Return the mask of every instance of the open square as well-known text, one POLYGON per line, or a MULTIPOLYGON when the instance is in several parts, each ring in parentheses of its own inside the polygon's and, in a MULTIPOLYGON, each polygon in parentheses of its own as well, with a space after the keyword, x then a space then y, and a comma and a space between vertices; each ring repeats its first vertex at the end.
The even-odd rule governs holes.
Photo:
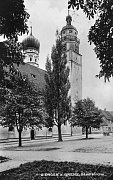
MULTIPOLYGON (((107 168, 111 168, 111 170, 107 169, 105 172, 107 171, 107 177, 109 173, 112 174, 113 158, 113 145, 112 141, 113 135, 104 137, 102 134, 91 134, 93 135, 89 135, 89 139, 85 140, 85 136, 77 136, 63 137, 63 141, 61 142, 57 142, 57 139, 53 138, 52 139, 48 139, 28 141, 23 141, 23 145, 22 147, 18 147, 18 142, 8 142, 2 143, 1 147, 0 148, 0 153, 4 156, 9 158, 9 160, 0 164, 0 172, 17 167, 22 164, 26 163, 27 162, 40 161, 41 164, 43 159, 46 164, 45 160, 46 161, 47 160, 49 165, 49 161, 58 162, 65 162, 69 163, 70 162, 74 162, 79 164, 84 170, 85 164, 90 166, 89 167, 91 168, 91 172, 86 168, 88 172, 86 173, 90 173, 94 171, 92 171, 92 167, 96 169, 100 167, 101 171, 101 175, 103 172, 103 166, 107 168)), ((78 167, 78 165, 76 165, 76 170, 78 167)), ((72 173, 71 172, 67 170, 68 173, 72 173)), ((100 175, 102 180, 103 176, 100 175)), ((35 164, 31 164, 32 167, 35 164)), ((51 167, 51 162, 50 164, 50 169, 51 167)), ((39 172, 35 173, 35 175, 39 172)))

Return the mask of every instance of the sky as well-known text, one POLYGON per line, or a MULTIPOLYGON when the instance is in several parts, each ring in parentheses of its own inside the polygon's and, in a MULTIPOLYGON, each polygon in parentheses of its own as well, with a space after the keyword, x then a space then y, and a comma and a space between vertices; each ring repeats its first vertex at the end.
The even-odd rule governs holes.
MULTIPOLYGON (((76 27, 78 31, 78 37, 80 40, 80 54, 82 54, 82 98, 86 98, 88 97, 95 101, 95 105, 102 109, 113 111, 113 81, 111 78, 110 81, 105 83, 103 78, 99 79, 95 77, 99 72, 100 68, 99 65, 99 61, 96 57, 94 50, 93 51, 94 47, 93 45, 89 45, 88 40, 88 32, 90 27, 94 24, 94 20, 88 20, 85 15, 81 11, 73 10, 71 9, 69 13, 72 17, 73 21, 72 20, 72 25, 76 27)), ((32 24, 32 30, 33 34, 40 42, 39 66, 39 67, 45 70, 45 67, 46 57, 51 54, 51 50, 54 43, 55 45, 55 37, 56 29, 57 29, 61 30, 64 25, 65 27, 66 23, 66 17, 68 13, 68 7, 67 9, 68 0, 24 0, 25 6, 27 11, 30 15, 30 20, 29 18, 28 24, 29 28, 32 24)), ((21 41, 28 35, 25 35, 21 37, 18 39, 21 41)))

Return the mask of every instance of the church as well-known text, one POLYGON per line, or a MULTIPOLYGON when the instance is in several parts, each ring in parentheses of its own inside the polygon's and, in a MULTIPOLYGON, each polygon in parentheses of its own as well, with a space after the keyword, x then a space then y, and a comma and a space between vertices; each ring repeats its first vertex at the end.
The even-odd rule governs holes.
POLYGON ((68 16, 66 18, 66 26, 63 27, 61 31, 62 42, 64 43, 66 47, 67 59, 67 65, 69 66, 70 72, 69 77, 70 85, 70 87, 71 85, 69 94, 71 97, 71 101, 72 107, 75 103, 75 101, 82 99, 82 56, 79 52, 79 49, 80 41, 77 37, 78 33, 77 29, 72 25, 71 26, 72 18, 68 13, 68 16))
MULTIPOLYGON (((62 42, 64 45, 66 50, 67 58, 67 66, 69 67, 70 71, 69 75, 70 87, 69 94, 71 97, 71 102, 72 106, 74 105, 76 101, 82 99, 82 56, 79 52, 79 49, 80 41, 77 36, 78 32, 76 28, 72 25, 72 17, 71 17, 68 12, 68 16, 66 18, 66 24, 61 30, 61 34, 62 42)), ((24 62, 24 64, 19 65, 19 69, 23 75, 27 75, 30 81, 31 81, 36 85, 37 89, 41 92, 44 90, 45 84, 45 75, 46 71, 42 69, 41 70, 39 66, 40 56, 40 43, 38 39, 34 37, 32 32, 32 28, 31 26, 31 31, 29 36, 22 41, 23 53, 25 57, 24 62)), ((80 127, 77 127, 71 128, 69 124, 67 122, 67 125, 62 125, 62 134, 74 134, 79 133, 81 134, 82 132, 80 127)), ((52 133, 51 131, 50 133, 48 129, 44 127, 42 130, 36 130, 36 136, 40 135, 41 136, 53 135, 53 136, 58 134, 57 131, 57 127, 53 127, 52 133)), ((5 134, 7 134, 7 138, 14 137, 14 138, 18 137, 18 133, 12 133, 12 134, 9 132, 5 134)), ((23 137, 29 137, 29 132, 27 131, 23 131, 22 134, 23 137)), ((0 139, 1 137, 1 132, 0 134, 0 139)))
MULTIPOLYGON (((68 15, 66 18, 66 26, 63 27, 61 31, 61 34, 62 42, 64 45, 66 50, 67 56, 67 64, 70 70, 69 79, 71 87, 70 86, 69 95, 71 96, 71 100, 72 106, 74 105, 75 101, 82 99, 82 55, 79 53, 79 49, 80 41, 77 36, 78 34, 78 32, 76 28, 71 24, 72 20, 72 18, 68 13, 68 15)), ((39 63, 40 43, 39 40, 34 37, 32 33, 32 28, 31 26, 31 31, 29 36, 22 41, 23 51, 24 57, 25 55, 25 61, 24 59, 25 65, 20 65, 20 70, 22 73, 23 74, 27 74, 30 79, 31 80, 35 83, 37 87, 40 91, 43 89, 44 89, 45 81, 44 79, 45 71, 41 69, 40 70, 39 63)))

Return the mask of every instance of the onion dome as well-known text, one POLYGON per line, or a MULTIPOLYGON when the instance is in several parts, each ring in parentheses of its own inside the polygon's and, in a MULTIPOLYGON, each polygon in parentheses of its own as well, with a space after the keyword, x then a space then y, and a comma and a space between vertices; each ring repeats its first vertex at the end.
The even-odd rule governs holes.
POLYGON ((66 27, 65 25, 62 29, 62 31, 65 30, 69 29, 73 29, 77 32, 78 32, 76 28, 72 25, 71 24, 72 18, 68 13, 68 16, 66 16, 66 20, 67 22, 66 27))
POLYGON ((32 34, 32 28, 31 26, 31 31, 30 36, 29 36, 23 40, 22 44, 23 48, 23 50, 31 49, 35 49, 35 50, 39 51, 40 45, 40 44, 39 40, 35 38, 32 34))

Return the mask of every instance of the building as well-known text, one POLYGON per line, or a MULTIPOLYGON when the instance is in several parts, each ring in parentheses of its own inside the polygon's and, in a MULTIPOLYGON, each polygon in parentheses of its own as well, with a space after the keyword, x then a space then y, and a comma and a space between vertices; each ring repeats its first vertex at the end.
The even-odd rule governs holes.
MULTIPOLYGON (((78 33, 77 29, 73 26, 71 25, 72 19, 72 18, 69 14, 66 18, 66 26, 63 27, 61 31, 62 41, 64 44, 66 48, 67 58, 67 64, 69 67, 70 71, 69 78, 71 87, 69 93, 71 97, 71 102, 73 106, 75 102, 75 101, 81 99, 82 99, 82 57, 79 53, 79 49, 80 41, 77 37, 78 33)), ((23 51, 24 57, 25 55, 25 61, 24 59, 25 64, 22 64, 17 67, 21 72, 23 75, 27 75, 30 80, 31 81, 35 84, 37 88, 40 92, 44 90, 45 84, 45 75, 46 71, 42 69, 40 69, 39 64, 40 43, 39 40, 34 37, 32 32, 32 28, 31 26, 31 31, 29 36, 22 41, 23 51)), ((77 127, 73 128, 72 129, 68 123, 66 124, 68 125, 62 125, 62 134, 74 134, 78 133, 82 134, 82 128, 77 127)), ((7 128, 4 128, 0 127, 0 139, 9 138, 18 138, 18 134, 16 130, 17 129, 13 129, 16 131, 7 133, 7 128)), ((37 137, 38 135, 42 136, 51 135, 51 131, 50 133, 45 127, 41 131, 37 130, 36 133, 37 137)), ((22 133, 23 138, 24 137, 28 137, 30 132, 28 129, 28 131, 24 130, 22 133)), ((53 133, 57 135, 57 127, 53 127, 53 133)))
POLYGON ((91 132, 94 133, 102 133, 104 135, 108 135, 113 134, 113 111, 108 111, 105 109, 103 110, 101 110, 102 119, 102 123, 100 124, 100 128, 91 128, 91 132))
MULTIPOLYGON (((62 41, 65 46, 66 51, 67 55, 67 64, 70 70, 69 77, 70 85, 69 96, 70 94, 71 98, 72 107, 75 103, 75 101, 82 99, 82 56, 79 52, 79 49, 80 41, 77 36, 78 34, 78 32, 76 28, 71 24, 72 22, 72 17, 71 17, 68 12, 68 16, 66 18, 66 26, 65 26, 62 28, 61 33, 62 41)), ((31 26, 31 31, 29 36, 23 40, 22 44, 23 46, 23 53, 25 56, 25 64, 24 66, 22 65, 21 64, 20 69, 22 73, 26 73, 30 79, 31 80, 35 83, 40 90, 44 88, 45 82, 44 78, 45 74, 45 71, 39 68, 39 60, 40 44, 39 40, 34 37, 32 33, 32 28, 31 26)))
POLYGON ((31 26, 31 31, 29 36, 22 41, 23 53, 25 57, 24 62, 25 62, 24 66, 22 63, 19 67, 19 71, 20 69, 21 73, 28 76, 29 80, 33 82, 36 86, 39 91, 43 91, 45 86, 45 72, 46 74, 45 70, 39 68, 39 56, 40 48, 40 44, 39 40, 35 38, 32 34, 32 28, 31 26))
POLYGON ((113 133, 113 111, 108 111, 105 109, 106 110, 102 110, 102 119, 103 121, 101 125, 102 131, 104 135, 110 135, 108 134, 113 133))
POLYGON ((39 40, 35 38, 32 34, 32 28, 31 26, 31 31, 29 36, 23 40, 22 44, 23 46, 23 53, 25 57, 25 61, 23 62, 28 63, 29 63, 29 64, 34 66, 39 67, 39 56, 40 44, 39 40))
POLYGON ((65 46, 66 51, 67 55, 67 65, 69 66, 70 72, 69 77, 71 88, 70 86, 69 96, 70 94, 71 98, 72 107, 75 103, 75 101, 82 99, 82 56, 79 52, 79 49, 80 41, 77 37, 78 33, 77 29, 71 24, 72 20, 72 17, 71 17, 68 12, 68 16, 66 18, 66 26, 63 27, 61 31, 62 41, 65 46))
MULTIPOLYGON (((75 101, 82 99, 82 57, 80 53, 79 54, 79 49, 80 41, 77 36, 78 34, 78 32, 76 28, 71 24, 72 20, 72 17, 71 17, 68 12, 68 16, 66 18, 66 26, 63 27, 61 31, 61 33, 62 41, 65 47, 67 55, 67 66, 69 67, 70 71, 69 75, 70 87, 69 94, 71 97, 71 99, 72 107, 75 103, 75 101)), ((44 77, 45 71, 39 68, 39 52, 40 45, 39 40, 36 39, 32 34, 32 27, 31 30, 30 36, 23 40, 22 45, 23 43, 23 52, 25 56, 25 66, 23 67, 21 67, 21 71, 29 75, 27 76, 34 79, 32 79, 37 85, 37 87, 41 89, 43 89, 45 85, 45 82, 44 77), (36 83, 40 82, 42 83, 38 84, 36 83), (28 65, 28 69, 27 67, 28 65)), ((70 134, 70 132, 75 133, 81 133, 81 128, 78 127, 74 128, 71 129, 69 124, 67 122, 67 126, 63 125, 62 126, 62 133, 66 134, 70 134)), ((57 134, 57 129, 55 126, 53 129, 53 132, 57 134)))

